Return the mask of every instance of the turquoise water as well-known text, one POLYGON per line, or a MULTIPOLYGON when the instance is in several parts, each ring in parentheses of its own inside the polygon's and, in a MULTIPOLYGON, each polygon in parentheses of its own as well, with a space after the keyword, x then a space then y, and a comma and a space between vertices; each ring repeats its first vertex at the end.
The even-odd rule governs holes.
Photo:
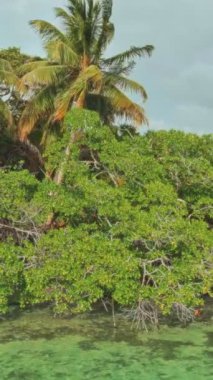
POLYGON ((158 331, 147 333, 133 331, 130 325, 118 320, 118 327, 114 330, 110 317, 98 314, 90 316, 77 317, 70 320, 54 319, 45 311, 37 311, 29 313, 25 313, 13 320, 0 322, 0 380, 106 380, 156 380, 165 379, 174 380, 178 379, 189 380, 208 380, 213 379, 213 329, 210 323, 198 323, 186 328, 176 327, 163 327, 158 331))

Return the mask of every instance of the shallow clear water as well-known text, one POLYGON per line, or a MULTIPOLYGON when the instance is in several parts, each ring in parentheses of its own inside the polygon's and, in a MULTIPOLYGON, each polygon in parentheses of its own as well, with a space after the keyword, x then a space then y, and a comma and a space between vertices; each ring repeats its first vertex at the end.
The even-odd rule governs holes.
POLYGON ((208 380, 213 379, 213 329, 210 323, 198 323, 186 328, 174 327, 162 327, 160 331, 148 333, 132 331, 130 325, 120 322, 118 329, 113 329, 111 318, 98 314, 90 316, 77 317, 71 320, 54 319, 45 311, 38 311, 29 313, 25 313, 13 320, 0 322, 0 380, 7 380, 106 380, 157 380, 161 379, 182 380, 208 380))

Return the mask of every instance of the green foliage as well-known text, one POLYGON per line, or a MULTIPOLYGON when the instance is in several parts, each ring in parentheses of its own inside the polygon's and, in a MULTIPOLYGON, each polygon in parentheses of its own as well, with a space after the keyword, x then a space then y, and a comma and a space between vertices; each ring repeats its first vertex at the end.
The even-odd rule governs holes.
POLYGON ((23 263, 20 257, 22 250, 21 248, 13 245, 11 241, 7 243, 1 243, 0 248, 0 313, 4 313, 8 312, 9 304, 11 301, 15 302, 19 302, 19 297, 23 289, 23 263))
POLYGON ((103 233, 97 232, 90 234, 85 227, 80 227, 76 229, 66 229, 62 231, 55 231, 41 238, 36 248, 28 252, 28 261, 31 267, 26 273, 27 291, 30 296, 29 302, 34 303, 51 302, 54 306, 56 312, 64 313, 71 310, 73 312, 80 312, 91 309, 92 305, 107 294, 111 294, 115 299, 122 304, 127 304, 133 301, 137 292, 139 274, 137 266, 137 260, 128 251, 119 240, 110 241, 103 233))
POLYGON ((2 59, 8 61, 14 70, 18 73, 18 71, 22 65, 31 60, 33 58, 25 54, 21 53, 20 49, 16 47, 10 47, 6 49, 0 49, 0 59, 2 59))
POLYGON ((212 237, 210 230, 212 223, 211 182, 213 177, 211 163, 212 137, 208 136, 201 137, 181 132, 150 132, 144 136, 127 134, 120 130, 102 124, 95 113, 74 109, 66 118, 64 131, 61 138, 49 145, 45 152, 45 160, 48 173, 54 173, 63 161, 65 173, 62 184, 58 185, 50 179, 39 181, 26 171, 2 171, 0 179, 1 204, 0 209, 0 236, 2 241, 0 266, 1 276, 1 313, 6 312, 9 303, 15 298, 23 308, 28 305, 48 303, 52 305, 56 313, 63 314, 81 312, 92 309, 97 302, 107 299, 112 300, 122 307, 132 307, 144 301, 153 303, 162 314, 169 314, 177 304, 191 309, 202 304, 204 295, 211 295, 212 289, 212 237), (70 153, 64 162, 64 153, 71 136, 75 136, 71 148, 70 153), (48 215, 55 215, 50 228, 47 224, 48 215))
POLYGON ((6 218, 11 220, 18 221, 21 217, 21 215, 29 209, 29 203, 35 190, 38 185, 38 181, 26 171, 14 171, 7 172, 1 171, 0 192, 1 196, 0 213, 0 218, 6 218))

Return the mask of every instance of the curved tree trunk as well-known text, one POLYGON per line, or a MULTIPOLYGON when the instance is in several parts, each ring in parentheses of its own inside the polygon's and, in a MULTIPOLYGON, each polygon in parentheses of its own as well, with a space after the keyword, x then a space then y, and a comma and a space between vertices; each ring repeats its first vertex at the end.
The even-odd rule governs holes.
POLYGON ((40 174, 44 172, 44 162, 41 153, 37 147, 27 140, 25 141, 21 141, 18 139, 14 138, 12 141, 13 144, 12 147, 14 154, 18 154, 19 157, 23 160, 25 164, 24 167, 26 168, 32 173, 37 176, 40 174))
POLYGON ((70 139, 64 153, 64 157, 57 171, 56 172, 54 177, 53 180, 56 184, 60 185, 63 181, 67 163, 69 159, 71 151, 71 148, 74 142, 75 142, 76 134, 71 132, 70 139))
POLYGON ((29 160, 30 164, 36 168, 40 170, 43 168, 44 168, 44 162, 41 153, 38 148, 34 145, 28 140, 26 141, 21 142, 21 144, 25 150, 26 149, 30 153, 29 158, 30 158, 29 160))
MULTIPOLYGON (((64 156, 60 165, 53 178, 53 180, 57 185, 61 185, 64 179, 66 168, 71 153, 71 149, 73 145, 76 140, 76 132, 71 132, 69 141, 64 153, 64 156)), ((55 216, 53 211, 48 217, 46 224, 46 227, 49 228, 53 225, 54 220, 55 216)))

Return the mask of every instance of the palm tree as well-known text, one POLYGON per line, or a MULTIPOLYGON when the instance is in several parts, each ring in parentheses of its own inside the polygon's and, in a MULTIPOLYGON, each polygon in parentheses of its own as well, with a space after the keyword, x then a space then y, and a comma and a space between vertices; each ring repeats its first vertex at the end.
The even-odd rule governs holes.
POLYGON ((125 92, 129 91, 137 93, 141 96, 142 100, 146 100, 147 95, 143 86, 127 77, 135 65, 135 59, 146 55, 150 56, 153 50, 153 46, 149 45, 142 47, 132 47, 128 50, 109 58, 104 58, 104 53, 114 35, 114 26, 110 21, 112 10, 112 0, 68 0, 67 9, 55 8, 55 13, 62 21, 64 30, 60 30, 55 26, 46 21, 40 20, 34 20, 29 22, 42 37, 47 55, 47 59, 28 63, 22 66, 22 79, 18 89, 22 91, 28 89, 27 94, 29 101, 20 119, 19 126, 19 133, 20 139, 25 140, 42 116, 48 124, 62 121, 69 108, 73 106, 92 109, 98 111, 104 121, 110 122, 119 116, 138 124, 147 123, 147 119, 143 108, 131 100, 125 92))

